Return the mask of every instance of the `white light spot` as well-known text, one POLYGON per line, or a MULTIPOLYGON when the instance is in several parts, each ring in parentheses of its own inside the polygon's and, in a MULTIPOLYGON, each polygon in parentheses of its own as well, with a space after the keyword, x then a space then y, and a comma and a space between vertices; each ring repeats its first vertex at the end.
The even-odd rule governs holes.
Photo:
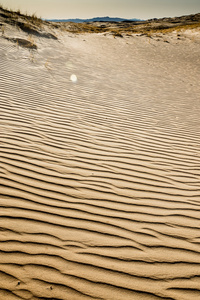
POLYGON ((70 77, 70 80, 75 83, 77 82, 77 76, 74 74, 73 73, 70 77))

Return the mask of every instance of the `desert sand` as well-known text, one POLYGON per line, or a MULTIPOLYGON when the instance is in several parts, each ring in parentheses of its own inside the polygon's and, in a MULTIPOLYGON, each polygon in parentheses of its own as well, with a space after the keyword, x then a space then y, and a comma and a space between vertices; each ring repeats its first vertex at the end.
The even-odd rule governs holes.
POLYGON ((169 299, 174 300, 200 300, 200 80, 200 35, 199 28, 150 36, 138 35, 115 37, 111 34, 96 33, 92 34, 75 34, 55 28, 46 29, 49 35, 31 35, 11 24, 1 17, 0 58, 0 226, 0 300, 31 299, 47 299, 80 300, 84 299, 131 300, 169 299), (37 47, 24 47, 23 40, 31 43, 37 47))

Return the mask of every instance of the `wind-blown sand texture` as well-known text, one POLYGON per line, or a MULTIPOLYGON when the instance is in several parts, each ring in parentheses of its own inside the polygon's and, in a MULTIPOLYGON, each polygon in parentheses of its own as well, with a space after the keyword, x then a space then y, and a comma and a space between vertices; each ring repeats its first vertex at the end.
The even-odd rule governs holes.
POLYGON ((56 299, 77 300, 81 299, 143 300, 149 299, 200 300, 200 93, 200 37, 198 29, 154 37, 138 36, 115 38, 111 35, 95 34, 76 35, 56 30, 48 32, 57 36, 58 40, 43 35, 31 36, 7 23, 0 39, 0 176, 0 206, 0 299, 6 300, 25 299, 56 299), (18 43, 24 39, 37 46, 37 50, 18 43), (73 74, 77 76, 77 82, 72 82, 69 77, 73 74))

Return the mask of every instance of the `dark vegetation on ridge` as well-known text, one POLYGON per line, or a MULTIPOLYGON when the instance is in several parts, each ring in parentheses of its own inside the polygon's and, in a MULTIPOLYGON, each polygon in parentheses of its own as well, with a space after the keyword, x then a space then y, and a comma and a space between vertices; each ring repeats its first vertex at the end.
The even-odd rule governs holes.
POLYGON ((145 21, 132 21, 110 22, 98 22, 78 23, 80 24, 74 23, 54 23, 54 26, 61 26, 61 28, 65 28, 70 31, 76 33, 88 32, 90 33, 94 32, 99 33, 111 33, 115 36, 130 35, 135 33, 138 34, 143 34, 147 35, 159 32, 167 33, 176 30, 198 28, 200 27, 200 13, 197 14, 186 16, 172 18, 152 19, 145 21))
MULTIPOLYGON (((22 14, 19 10, 15 12, 15 11, 5 9, 0 4, 0 20, 1 22, 2 18, 4 23, 9 24, 15 26, 30 35, 47 38, 51 38, 56 39, 58 38, 54 35, 44 30, 43 26, 48 23, 39 18, 34 14, 32 15, 22 14)), ((0 21, 0 29, 1 27, 2 29, 3 25, 0 21)), ((3 29, 2 32, 3 34, 3 29)))
MULTIPOLYGON (((0 28, 3 34, 4 30, 3 26, 7 23, 15 26, 30 35, 47 38, 57 39, 56 35, 49 32, 49 29, 59 29, 62 31, 67 31, 75 34, 86 33, 100 33, 111 34, 114 36, 123 37, 123 35, 130 35, 135 34, 151 36, 152 34, 161 32, 162 33, 173 32, 171 31, 178 30, 187 29, 200 28, 200 13, 186 16, 170 18, 155 19, 151 19, 146 21, 135 21, 125 20, 118 22, 104 22, 100 21, 79 23, 67 22, 52 22, 43 20, 35 15, 36 14, 31 15, 23 14, 18 10, 17 12, 10 10, 5 9, 0 4, 0 28), (1 22, 5 22, 3 25, 1 22)), ((22 43, 22 41, 17 41, 17 43, 22 43)))

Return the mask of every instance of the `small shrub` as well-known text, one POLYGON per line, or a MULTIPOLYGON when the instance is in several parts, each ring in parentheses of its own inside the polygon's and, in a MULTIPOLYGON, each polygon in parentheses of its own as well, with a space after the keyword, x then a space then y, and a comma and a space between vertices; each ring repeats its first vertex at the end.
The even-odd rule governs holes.
POLYGON ((113 36, 116 37, 124 38, 123 37, 123 35, 119 32, 113 32, 113 36))

